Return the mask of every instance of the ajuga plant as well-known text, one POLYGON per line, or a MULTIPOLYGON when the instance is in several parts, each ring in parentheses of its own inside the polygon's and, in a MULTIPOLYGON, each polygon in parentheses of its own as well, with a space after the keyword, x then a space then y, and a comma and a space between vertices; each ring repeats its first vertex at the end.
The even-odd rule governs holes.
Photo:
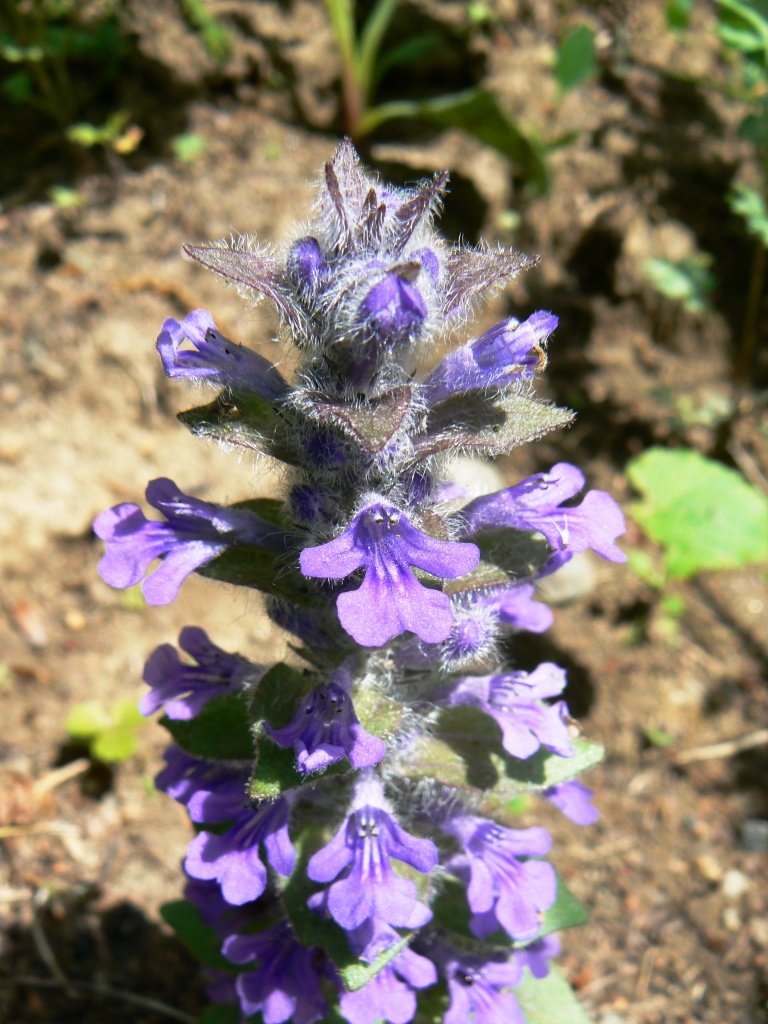
POLYGON ((264 357, 222 336, 208 311, 164 321, 157 346, 167 376, 216 385, 216 399, 179 417, 194 434, 278 460, 286 466, 284 498, 247 500, 225 507, 185 495, 169 478, 151 481, 145 497, 164 519, 147 519, 136 504, 122 504, 99 515, 94 530, 106 544, 100 575, 117 588, 142 582, 149 604, 168 604, 190 572, 263 592, 269 617, 292 636, 293 663, 265 667, 218 648, 198 626, 182 629, 178 646, 162 645, 148 658, 143 713, 158 711, 173 738, 157 787, 184 805, 198 830, 185 856, 186 897, 163 912, 209 965, 210 1021, 315 1022, 489 1024, 584 1020, 563 979, 547 962, 560 948, 555 931, 583 920, 583 911, 546 859, 552 840, 543 826, 518 827, 539 794, 582 826, 596 819, 589 792, 575 776, 600 758, 600 746, 580 737, 562 698, 566 673, 551 662, 527 672, 501 661, 518 631, 543 632, 552 621, 549 609, 534 599, 534 582, 588 547, 613 562, 625 559, 614 541, 625 529, 621 513, 607 493, 583 490, 583 473, 565 462, 500 491, 468 500, 446 471, 457 452, 495 457, 572 420, 572 413, 535 398, 532 388, 557 318, 547 311, 504 321, 435 362, 435 339, 461 331, 479 300, 535 261, 512 251, 448 245, 432 227, 449 177, 445 172, 408 190, 388 186, 361 168, 353 145, 344 141, 323 171, 310 230, 274 251, 247 237, 184 248, 186 254, 251 296, 266 296, 279 314, 284 340, 296 349, 296 369, 289 381, 264 357))

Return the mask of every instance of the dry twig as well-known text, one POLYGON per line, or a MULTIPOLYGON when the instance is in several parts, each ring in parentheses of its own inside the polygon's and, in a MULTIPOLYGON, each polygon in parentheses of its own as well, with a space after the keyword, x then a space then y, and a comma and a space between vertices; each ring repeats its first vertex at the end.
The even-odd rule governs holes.
POLYGON ((764 728, 737 738, 678 752, 674 758, 674 762, 679 765, 700 761, 726 758, 750 749, 764 745, 768 745, 768 728, 764 728))

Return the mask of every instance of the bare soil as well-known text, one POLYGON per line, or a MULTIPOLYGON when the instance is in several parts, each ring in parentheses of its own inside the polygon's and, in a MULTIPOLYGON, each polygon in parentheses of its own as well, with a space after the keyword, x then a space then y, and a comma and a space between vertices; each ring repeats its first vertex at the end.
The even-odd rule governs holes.
MULTIPOLYGON (((4 726, 0 743, 0 1024, 157 1024, 168 1019, 193 1020, 206 1001, 194 961, 160 920, 156 907, 181 893, 179 862, 191 833, 182 811, 151 787, 166 739, 162 729, 148 722, 137 755, 115 769, 95 764, 67 782, 52 774, 84 753, 67 742, 64 719, 78 702, 140 696, 143 660, 155 644, 174 640, 183 624, 202 624, 221 646, 270 662, 286 654, 285 638, 262 616, 258 598, 199 578, 188 580, 174 605, 152 610, 101 583, 95 570, 101 548, 89 529, 95 514, 115 502, 140 499, 147 479, 168 475, 194 494, 222 501, 280 492, 279 469, 196 442, 174 418, 199 397, 165 380, 152 343, 164 318, 206 306, 225 333, 279 361, 283 354, 267 311, 253 308, 179 256, 180 244, 247 230, 265 239, 283 238, 312 195, 310 181, 338 139, 336 67, 320 3, 225 2, 216 7, 239 31, 229 66, 217 70, 172 2, 132 5, 138 75, 131 85, 137 120, 151 126, 144 149, 128 159, 79 158, 48 143, 42 126, 16 124, 22 144, 2 174, 0 281, 3 369, 0 384, 0 688, 4 726), (183 130, 200 133, 208 149, 189 166, 171 158, 167 137, 183 130), (52 182, 76 186, 83 205, 63 212, 44 196, 52 182)), ((575 427, 505 459, 499 467, 511 482, 563 459, 582 466, 590 482, 630 504, 625 462, 650 444, 689 445, 739 468, 763 489, 768 478, 766 322, 748 380, 736 378, 752 249, 722 199, 733 177, 753 172, 749 147, 735 135, 742 110, 701 84, 723 74, 709 4, 696 5, 692 33, 679 39, 665 30, 662 4, 534 3, 500 0, 497 20, 470 39, 471 67, 435 66, 434 79, 442 89, 464 85, 467 72, 495 89, 508 110, 546 139, 572 138, 550 154, 554 188, 533 200, 498 153, 455 133, 374 138, 366 159, 404 181, 450 165, 456 187, 445 205, 447 230, 542 253, 541 263, 487 308, 487 321, 549 308, 562 318, 551 346, 545 393, 580 412, 575 427), (680 259, 698 249, 713 253, 719 284, 709 315, 689 314, 651 289, 639 267, 647 256, 680 259), (551 72, 556 41, 567 26, 585 21, 599 33, 601 74, 562 98, 551 72)), ((596 561, 583 566, 572 593, 558 599, 555 627, 543 637, 518 637, 509 652, 522 668, 550 658, 569 670, 569 703, 585 733, 606 743, 608 759, 589 776, 602 820, 584 831, 537 807, 536 816, 556 833, 554 862, 593 916, 588 926, 564 935, 563 967, 598 1024, 765 1024, 768 1020, 768 851, 749 837, 768 816, 768 746, 677 764, 679 753, 749 734, 765 725, 768 708, 768 582, 764 568, 708 574, 672 588, 687 610, 672 622, 653 591, 626 569, 596 561), (653 747, 647 729, 670 732, 673 746, 653 747)), ((464 4, 423 2, 407 6, 408 18, 455 33, 464 4)), ((630 521, 625 546, 652 549, 630 521)))

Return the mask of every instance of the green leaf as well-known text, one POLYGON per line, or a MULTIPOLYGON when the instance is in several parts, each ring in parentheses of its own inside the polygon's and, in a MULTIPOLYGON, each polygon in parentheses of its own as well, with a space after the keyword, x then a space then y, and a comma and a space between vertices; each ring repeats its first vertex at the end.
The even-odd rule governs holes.
POLYGON ((727 197, 729 206, 732 212, 743 218, 749 233, 758 237, 764 246, 768 247, 768 207, 763 197, 745 184, 736 184, 727 197))
POLYGON ((105 763, 122 763, 132 756, 138 747, 139 741, 135 728, 116 727, 102 732, 93 740, 91 747, 91 756, 105 763))
POLYGON ((361 118, 360 132, 368 133, 386 121, 395 118, 411 118, 424 120, 440 127, 460 129, 500 152, 519 168, 525 179, 539 192, 547 192, 550 181, 542 146, 526 136, 518 126, 504 111, 493 94, 481 89, 471 89, 462 92, 420 101, 398 101, 372 108, 361 118))
POLYGON ((687 311, 693 313, 703 313, 712 309, 707 297, 717 285, 717 280, 709 268, 713 262, 712 256, 706 253, 700 253, 692 257, 675 262, 664 259, 648 259, 642 265, 642 271, 659 293, 668 298, 681 302, 687 311))
POLYGON ((514 995, 520 1005, 525 1017, 527 1024, 592 1024, 590 1018, 579 1002, 574 992, 558 968, 551 964, 548 975, 541 979, 536 979, 527 970, 522 981, 514 990, 514 995))
POLYGON ((220 952, 222 941, 214 927, 205 924, 197 907, 185 900, 176 900, 160 906, 160 913, 163 919, 185 943, 196 958, 204 964, 232 973, 238 970, 220 952))
POLYGON ((595 38, 591 29, 586 25, 581 25, 566 37, 558 50, 555 68, 555 72, 558 83, 563 90, 567 91, 574 88, 590 78, 596 75, 598 68, 595 55, 595 38))
POLYGON ((690 15, 693 8, 693 0, 670 0, 665 9, 665 15, 668 28, 674 31, 682 30, 688 27, 690 19, 690 15))
POLYGON ((255 545, 239 544, 226 550, 210 562, 195 570, 202 576, 235 585, 253 588, 274 596, 287 598, 296 603, 307 605, 320 603, 321 597, 317 591, 310 591, 295 565, 288 561, 285 555, 255 545))
POLYGON ((445 451, 461 451, 476 452, 491 457, 506 453, 521 444, 540 437, 554 429, 566 426, 573 421, 574 413, 517 393, 507 393, 491 398, 477 392, 468 392, 437 403, 429 412, 424 433, 414 441, 414 460, 445 451))
POLYGON ((742 0, 716 0, 718 7, 718 34, 723 43, 745 53, 762 55, 764 62, 768 49, 768 10, 760 0, 754 0, 750 3, 742 0))
POLYGON ((208 144, 205 138, 197 132, 187 132, 174 137, 170 143, 173 154, 181 163, 192 164, 208 150, 208 144))
POLYGON ((472 539, 480 549, 482 561, 497 566, 510 576, 512 580, 530 577, 543 566, 552 551, 542 534, 517 530, 501 529, 489 529, 478 532, 472 539))
POLYGON ((218 1004, 206 1008, 198 1018, 196 1024, 239 1024, 242 1019, 241 1012, 239 1005, 230 1004, 226 1005, 218 1004))
POLYGON ((223 391, 212 403, 179 413, 177 418, 196 436, 250 449, 292 465, 298 465, 298 455, 290 440, 290 435, 285 420, 280 417, 270 402, 258 395, 230 394, 223 391))
POLYGON ((212 700, 191 720, 174 720, 164 717, 159 721, 171 734, 176 742, 189 753, 197 756, 218 759, 251 759, 254 754, 254 744, 250 726, 247 705, 238 694, 227 694, 212 700))
POLYGON ((146 720, 139 710, 137 701, 129 698, 124 698, 116 701, 112 706, 111 712, 114 725, 122 728, 135 730, 142 727, 146 720))
POLYGON ((309 692, 318 681, 312 676, 282 662, 274 665, 266 672, 259 682, 251 704, 251 714, 254 721, 265 720, 275 728, 281 728, 288 724, 294 716, 299 700, 309 692))
POLYGON ((737 472, 694 451, 671 451, 653 447, 631 462, 626 469, 629 480, 644 498, 631 506, 631 514, 651 539, 663 546, 665 566, 670 575, 677 578, 688 578, 705 569, 735 568, 768 561, 768 499, 737 472))
POLYGON ((66 733, 74 738, 88 740, 93 738, 112 725, 112 718, 108 711, 98 701, 92 700, 77 705, 71 709, 65 721, 64 726, 66 733))
POLYGON ((570 758, 560 757, 542 748, 528 759, 514 758, 502 751, 499 725, 476 708, 462 707, 444 710, 437 723, 434 736, 421 740, 410 753, 408 761, 408 775, 413 778, 432 777, 465 793, 470 799, 480 802, 483 813, 503 821, 514 817, 513 800, 522 793, 540 791, 573 778, 602 760, 605 750, 599 743, 579 737, 573 740, 575 755, 570 758))
POLYGON ((540 932, 536 939, 540 939, 549 934, 575 927, 579 927, 589 922, 589 914, 585 907, 579 902, 570 890, 558 872, 556 900, 552 907, 544 913, 540 932))

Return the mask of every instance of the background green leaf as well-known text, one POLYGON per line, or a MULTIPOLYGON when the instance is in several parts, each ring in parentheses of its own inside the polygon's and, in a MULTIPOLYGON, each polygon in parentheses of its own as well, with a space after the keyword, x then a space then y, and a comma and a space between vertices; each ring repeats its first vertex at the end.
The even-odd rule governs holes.
POLYGON ((536 979, 527 970, 521 983, 514 990, 514 995, 520 1004, 528 1024, 592 1024, 591 1019, 579 1002, 569 984, 556 966, 550 965, 549 975, 542 979, 536 979))
POLYGON ((558 51, 555 68, 555 72, 558 83, 564 91, 572 89, 595 75, 598 70, 595 54, 595 37, 591 29, 586 25, 580 25, 564 39, 558 51))
POLYGON ((685 579, 705 569, 735 568, 768 561, 768 499, 737 472, 694 451, 651 448, 626 466, 630 482, 644 498, 631 506, 631 514, 649 537, 663 547, 665 565, 670 576, 685 579))

